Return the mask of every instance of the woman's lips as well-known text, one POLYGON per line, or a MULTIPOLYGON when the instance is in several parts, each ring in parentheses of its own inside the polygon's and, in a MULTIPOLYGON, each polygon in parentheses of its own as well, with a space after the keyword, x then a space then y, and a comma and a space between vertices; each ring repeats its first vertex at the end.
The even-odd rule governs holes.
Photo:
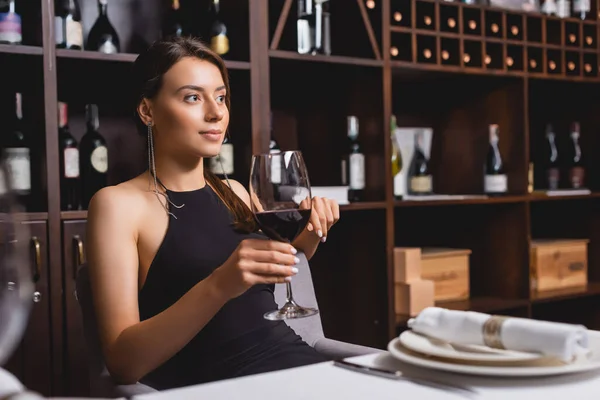
POLYGON ((201 135, 208 140, 217 142, 221 140, 222 135, 222 131, 212 130, 208 131, 200 132, 201 135))

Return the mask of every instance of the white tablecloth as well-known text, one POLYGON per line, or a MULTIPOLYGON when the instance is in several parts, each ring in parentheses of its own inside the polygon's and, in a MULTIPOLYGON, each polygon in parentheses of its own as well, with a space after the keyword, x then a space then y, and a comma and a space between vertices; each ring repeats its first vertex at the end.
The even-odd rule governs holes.
POLYGON ((354 357, 348 360, 368 365, 396 369, 415 374, 424 374, 439 381, 464 385, 476 391, 470 396, 423 386, 415 383, 372 376, 336 367, 330 362, 257 375, 164 391, 159 393, 134 397, 135 400, 190 399, 266 400, 271 399, 294 400, 343 400, 432 399, 462 399, 466 398, 479 399, 524 400, 544 399, 579 400, 600 398, 600 372, 532 379, 526 378, 515 379, 478 377, 427 370, 427 371, 404 364, 386 352, 385 354, 354 357))

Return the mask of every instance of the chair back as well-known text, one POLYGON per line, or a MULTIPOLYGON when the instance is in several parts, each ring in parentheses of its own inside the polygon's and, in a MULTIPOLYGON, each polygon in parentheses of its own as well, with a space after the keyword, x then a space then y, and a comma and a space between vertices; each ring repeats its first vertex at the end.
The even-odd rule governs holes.
POLYGON ((90 385, 91 393, 97 394, 102 392, 104 388, 98 387, 105 381, 105 377, 109 375, 104 362, 100 340, 97 327, 95 310, 93 304, 88 266, 85 262, 79 267, 76 282, 76 294, 80 307, 85 338, 88 355, 88 364, 90 379, 90 385))
MULTIPOLYGON (((296 266, 299 271, 292 279, 291 285, 292 289, 293 297, 297 304, 305 307, 318 308, 318 304, 315 292, 309 263, 303 252, 299 252, 296 256, 300 259, 300 263, 296 266)), ((324 334, 320 314, 305 318, 286 320, 284 321, 308 344, 313 347, 317 340, 324 338, 324 334)), ((280 308, 286 301, 286 285, 278 283, 275 287, 275 299, 280 308)))

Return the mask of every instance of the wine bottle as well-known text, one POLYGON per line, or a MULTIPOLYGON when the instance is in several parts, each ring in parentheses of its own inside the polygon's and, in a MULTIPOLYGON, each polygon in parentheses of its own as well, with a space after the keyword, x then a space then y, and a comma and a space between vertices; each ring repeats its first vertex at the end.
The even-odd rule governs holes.
POLYGON ((12 191, 17 197, 20 203, 28 210, 31 208, 31 152, 29 138, 27 132, 27 127, 23 119, 22 97, 22 93, 15 93, 15 113, 11 123, 9 122, 8 136, 4 137, 4 157, 8 173, 8 182, 12 191))
POLYGON ((22 25, 21 16, 15 12, 15 0, 8 0, 8 3, 0 7, 0 43, 5 44, 21 44, 22 40, 22 25))
POLYGON ((107 0, 98 0, 99 15, 91 29, 88 35, 87 45, 87 49, 93 51, 98 51, 102 53, 111 54, 120 52, 120 39, 115 29, 108 18, 107 9, 107 0))
POLYGON ((222 23, 220 12, 220 5, 219 0, 212 0, 212 8, 211 12, 212 16, 212 22, 210 32, 210 46, 213 51, 222 56, 229 52, 229 41, 227 33, 227 28, 223 21, 222 23))
POLYGON ((282 181, 281 166, 282 160, 280 155, 281 151, 280 147, 277 142, 274 136, 273 119, 273 114, 271 111, 270 116, 270 133, 269 152, 272 156, 271 161, 271 182, 279 185, 282 181))
POLYGON ((58 0, 55 4, 55 39, 56 47, 79 50, 83 49, 83 33, 80 8, 77 0, 58 0))
POLYGON ((330 55, 331 53, 330 38, 330 23, 329 0, 315 0, 315 24, 312 54, 321 54, 330 55))
POLYGON ((86 120, 87 130, 80 142, 79 148, 80 154, 81 192, 81 202, 84 209, 87 209, 90 200, 96 192, 107 185, 108 155, 106 140, 99 132, 99 124, 98 107, 94 104, 88 104, 86 107, 86 120))
POLYGON ((409 168, 408 174, 409 186, 409 193, 412 195, 427 195, 432 193, 432 177, 429 170, 428 161, 423 147, 424 133, 422 130, 416 130, 414 138, 414 151, 409 168))
POLYGON ((549 190, 555 190, 559 188, 560 176, 560 172, 558 158, 558 154, 553 127, 551 124, 547 124, 546 129, 547 150, 546 157, 546 185, 549 190))
POLYGON ((573 13, 574 15, 578 15, 581 20, 585 20, 587 16, 590 11, 590 0, 574 0, 573 3, 573 13))
POLYGON ((403 162, 399 144, 396 138, 397 120, 395 115, 391 115, 391 163, 392 169, 393 189, 394 199, 401 200, 404 195, 405 189, 405 182, 403 172, 402 174, 403 162))
POLYGON ((209 165, 210 169, 214 174, 223 176, 224 175, 231 176, 234 172, 234 145, 228 137, 225 138, 222 144, 220 152, 217 156, 210 158, 210 163, 209 165))
POLYGON ((314 44, 313 40, 315 27, 315 16, 313 0, 298 0, 297 33, 297 52, 301 54, 309 54, 313 48, 314 44))
POLYGON ((61 176, 60 177, 61 199, 61 209, 66 211, 79 209, 79 182, 80 172, 78 143, 71 133, 68 124, 68 108, 67 104, 63 102, 58 102, 59 122, 59 155, 61 176))
POLYGON ((162 35, 163 38, 174 37, 181 37, 183 34, 183 22, 182 13, 180 9, 180 0, 172 0, 168 2, 170 4, 163 20, 162 35))
POLYGON ((348 201, 353 202, 363 201, 365 196, 365 157, 362 151, 358 140, 359 132, 359 122, 357 116, 347 116, 347 134, 350 141, 350 146, 348 159, 349 171, 348 177, 349 178, 348 201))
POLYGON ((569 173, 569 180, 571 188, 576 189, 585 187, 585 171, 583 157, 581 147, 579 142, 580 134, 580 126, 579 122, 573 122, 571 125, 571 131, 570 135, 572 144, 572 156, 570 160, 569 173))
POLYGON ((496 195, 505 194, 507 191, 507 177, 504 171, 504 167, 498 146, 499 138, 499 127, 496 123, 489 126, 489 144, 484 171, 485 175, 484 180, 484 192, 489 195, 496 195))

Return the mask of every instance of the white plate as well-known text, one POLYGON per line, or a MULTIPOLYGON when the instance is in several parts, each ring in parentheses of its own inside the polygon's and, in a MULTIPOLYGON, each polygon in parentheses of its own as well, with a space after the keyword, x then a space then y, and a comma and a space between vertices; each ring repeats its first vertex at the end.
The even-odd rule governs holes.
POLYGON ((408 364, 425 368, 472 375, 507 377, 530 377, 559 375, 577 373, 600 370, 600 338, 590 336, 590 347, 592 354, 589 359, 570 364, 547 366, 503 366, 477 365, 452 362, 446 362, 428 357, 412 351, 403 346, 399 338, 393 339, 388 345, 388 350, 392 356, 408 364))
POLYGON ((399 338, 403 346, 416 352, 431 356, 457 360, 487 362, 491 363, 520 362, 536 360, 543 358, 543 354, 495 349, 486 346, 472 345, 458 345, 435 339, 416 333, 411 330, 407 330, 402 333, 399 338))

